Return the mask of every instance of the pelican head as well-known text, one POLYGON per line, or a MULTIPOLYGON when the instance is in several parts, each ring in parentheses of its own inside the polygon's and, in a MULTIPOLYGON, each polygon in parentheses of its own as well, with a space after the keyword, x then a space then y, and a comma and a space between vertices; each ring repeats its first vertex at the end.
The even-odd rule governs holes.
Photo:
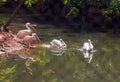
POLYGON ((88 38, 88 42, 91 42, 90 38, 89 40, 88 38))
POLYGON ((36 25, 34 24, 32 24, 29 22, 26 23, 26 28, 31 30, 35 30, 36 25))
POLYGON ((61 41, 62 47, 66 48, 67 45, 66 44, 63 40, 64 39, 58 39, 61 41))
POLYGON ((63 42, 63 39, 58 39, 62 42, 63 42))

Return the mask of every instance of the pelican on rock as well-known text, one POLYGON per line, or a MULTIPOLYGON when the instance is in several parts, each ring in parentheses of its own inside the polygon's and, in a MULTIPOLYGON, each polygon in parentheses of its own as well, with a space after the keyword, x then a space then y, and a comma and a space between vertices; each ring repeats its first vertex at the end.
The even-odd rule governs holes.
POLYGON ((16 37, 20 39, 23 39, 24 37, 29 35, 32 34, 33 30, 33 28, 34 30, 36 25, 30 24, 32 23, 27 22, 26 24, 26 28, 28 29, 18 31, 17 36, 16 37))
POLYGON ((50 43, 51 48, 58 48, 63 49, 67 47, 66 43, 62 40, 64 39, 58 39, 60 40, 56 39, 53 39, 50 43))
POLYGON ((32 33, 32 36, 28 35, 30 36, 25 36, 22 40, 23 43, 29 46, 32 46, 30 45, 37 41, 41 42, 41 41, 37 35, 36 33, 32 33))

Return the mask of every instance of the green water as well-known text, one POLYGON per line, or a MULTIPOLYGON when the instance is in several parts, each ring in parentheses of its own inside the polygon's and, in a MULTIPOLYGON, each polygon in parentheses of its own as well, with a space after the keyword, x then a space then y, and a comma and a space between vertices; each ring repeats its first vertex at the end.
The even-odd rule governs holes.
MULTIPOLYGON (((67 49, 63 51, 58 52, 54 52, 55 50, 50 49, 46 48, 28 49, 26 49, 11 53, 7 56, 1 56, 0 59, 0 82, 119 82, 120 80, 120 53, 120 38, 115 36, 107 36, 106 34, 100 33, 81 34, 79 33, 72 33, 70 29, 66 29, 54 28, 55 26, 50 25, 38 24, 37 23, 38 27, 36 31, 37 33, 44 43, 48 44, 53 38, 61 37, 65 41, 67 45, 67 49), (92 61, 88 64, 84 57, 82 52, 78 50, 89 37, 92 41, 95 50, 92 61), (33 57, 34 61, 32 59, 33 57)), ((21 28, 16 28, 15 32, 20 29, 24 29, 24 23, 12 23, 11 25, 14 27, 19 27, 21 28)))

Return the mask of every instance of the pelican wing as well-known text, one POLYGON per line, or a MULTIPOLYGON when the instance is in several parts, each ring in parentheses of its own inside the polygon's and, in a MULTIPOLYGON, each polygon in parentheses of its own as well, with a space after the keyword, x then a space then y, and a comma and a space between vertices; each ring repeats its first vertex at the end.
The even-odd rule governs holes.
POLYGON ((89 50, 89 45, 86 41, 83 45, 83 50, 89 50))
POLYGON ((17 33, 17 37, 21 39, 22 39, 26 36, 30 35, 32 32, 32 31, 25 29, 27 30, 21 30, 17 33))
POLYGON ((52 47, 60 48, 62 45, 60 41, 56 39, 55 39, 50 42, 50 43, 52 47))

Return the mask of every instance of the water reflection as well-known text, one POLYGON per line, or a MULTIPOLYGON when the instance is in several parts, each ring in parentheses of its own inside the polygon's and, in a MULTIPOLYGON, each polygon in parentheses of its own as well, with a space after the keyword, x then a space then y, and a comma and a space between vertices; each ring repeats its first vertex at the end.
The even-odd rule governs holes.
POLYGON ((28 58, 25 63, 26 66, 30 66, 33 62, 36 62, 36 58, 28 58))
POLYGON ((86 59, 87 63, 90 63, 93 57, 95 51, 96 53, 96 50, 91 50, 87 51, 82 48, 78 48, 77 50, 83 53, 84 58, 86 59))
POLYGON ((64 54, 65 50, 66 49, 51 49, 52 55, 60 56, 64 54))
MULTIPOLYGON (((65 42, 69 45, 66 46, 69 48, 65 49, 53 49, 49 48, 45 49, 26 49, 18 51, 17 51, 14 53, 14 58, 16 55, 16 59, 18 59, 21 61, 17 61, 12 59, 8 60, 4 57, 2 57, 3 60, 3 58, 7 61, 0 61, 1 66, 0 67, 1 72, 0 73, 3 73, 4 71, 5 74, 0 76, 1 79, 3 77, 1 76, 5 76, 5 79, 1 80, 0 81, 0 82, 4 82, 4 81, 6 78, 10 79, 11 82, 99 82, 97 81, 104 82, 119 82, 120 80, 119 74, 120 74, 119 70, 120 68, 120 59, 119 60, 120 56, 119 54, 120 52, 120 48, 119 43, 120 45, 120 39, 118 38, 109 38, 102 34, 97 35, 93 34, 84 35, 76 34, 75 35, 71 33, 72 34, 65 34, 64 37, 65 42), (78 47, 82 47, 83 45, 83 43, 88 36, 93 40, 95 47, 96 50, 97 48, 97 53, 94 49, 89 55, 88 52, 83 51, 83 49, 78 47), (86 58, 85 59, 85 55, 86 54, 90 57, 86 58), (10 76, 9 78, 7 74, 6 74, 6 70, 10 76), (14 69, 11 67, 14 66, 15 64, 15 68, 14 69), (86 62, 90 63, 91 64, 86 64, 88 63, 86 62), (86 61, 83 60, 87 60, 87 62, 86 61), (11 68, 11 70, 10 72, 10 68, 11 68), (16 71, 14 72, 13 70, 14 70, 16 71), (28 68, 30 69, 25 69, 28 68), (77 50, 76 49, 77 46, 77 50)), ((45 31, 47 31, 47 30, 51 32, 52 35, 54 31, 51 27, 51 31, 47 29, 43 29, 43 31, 40 30, 41 34, 40 35, 45 39, 43 40, 47 42, 45 43, 49 43, 53 37, 46 35, 42 34, 42 32, 46 33, 50 33, 45 31)), ((13 55, 8 55, 12 57, 13 55)))
POLYGON ((93 52, 91 51, 84 51, 83 49, 83 54, 85 59, 87 59, 87 62, 90 63, 93 57, 93 52))
POLYGON ((45 48, 49 48, 51 52, 52 55, 60 56, 64 54, 65 50, 67 49, 67 45, 63 40, 62 38, 58 39, 54 39, 48 44, 42 44, 41 48, 42 47, 45 48))
POLYGON ((18 51, 13 52, 12 55, 15 54, 21 59, 26 60, 25 64, 26 66, 30 66, 34 61, 35 63, 38 55, 36 52, 36 50, 32 49, 24 48, 26 49, 22 49, 18 51))

